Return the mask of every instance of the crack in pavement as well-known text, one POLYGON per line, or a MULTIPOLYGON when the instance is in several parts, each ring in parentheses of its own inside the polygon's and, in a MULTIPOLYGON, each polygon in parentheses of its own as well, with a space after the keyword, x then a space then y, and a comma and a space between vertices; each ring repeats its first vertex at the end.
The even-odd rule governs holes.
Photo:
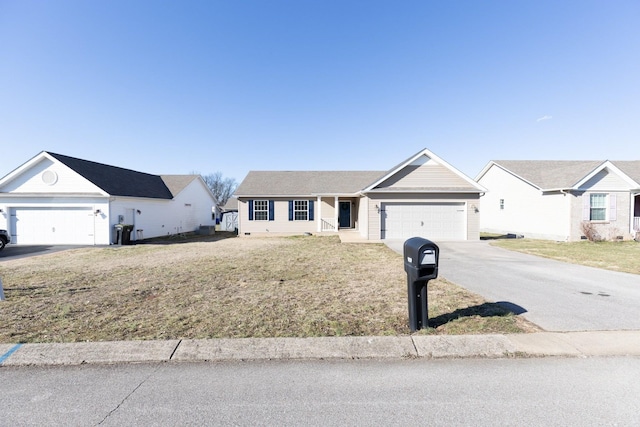
POLYGON ((115 408, 108 412, 101 421, 96 424, 97 426, 101 425, 125 403, 128 399, 160 369, 162 365, 158 364, 158 366, 146 377, 131 391, 117 404, 115 408))

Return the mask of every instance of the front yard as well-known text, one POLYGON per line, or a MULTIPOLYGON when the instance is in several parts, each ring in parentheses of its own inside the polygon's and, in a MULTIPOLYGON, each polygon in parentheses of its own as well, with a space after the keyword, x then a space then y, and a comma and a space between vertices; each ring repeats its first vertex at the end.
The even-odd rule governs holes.
MULTIPOLYGON (((0 274, 7 300, 0 302, 0 343, 238 337, 289 337, 408 334, 406 276, 400 256, 381 244, 341 244, 337 237, 306 236, 285 238, 216 238, 161 244, 77 249, 43 256, 0 262, 0 274)), ((432 328, 420 333, 458 334, 467 333, 508 333, 534 331, 536 327, 500 307, 439 278, 429 283, 429 314, 432 328)))
POLYGON ((634 241, 616 242, 594 242, 584 241, 571 243, 529 239, 498 239, 492 241, 492 244, 508 249, 567 262, 605 269, 635 274, 640 274, 640 243, 634 241))

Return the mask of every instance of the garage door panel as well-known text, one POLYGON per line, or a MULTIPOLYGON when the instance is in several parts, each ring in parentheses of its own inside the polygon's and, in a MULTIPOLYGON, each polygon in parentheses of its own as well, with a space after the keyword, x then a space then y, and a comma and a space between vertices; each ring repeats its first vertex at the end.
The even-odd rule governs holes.
POLYGON ((466 240, 466 212, 464 203, 383 203, 381 227, 382 225, 381 235, 382 239, 406 239, 412 237, 422 237, 434 240, 466 240))
POLYGON ((91 208, 72 208, 54 207, 50 208, 40 207, 38 208, 16 208, 12 210, 11 218, 13 241, 17 244, 48 244, 53 245, 72 244, 94 244, 94 216, 91 208))

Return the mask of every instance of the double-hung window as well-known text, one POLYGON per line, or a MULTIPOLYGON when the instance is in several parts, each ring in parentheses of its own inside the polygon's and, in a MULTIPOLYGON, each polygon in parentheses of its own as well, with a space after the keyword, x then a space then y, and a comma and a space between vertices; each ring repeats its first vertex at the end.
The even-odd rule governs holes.
POLYGON ((309 206, 307 200, 294 200, 294 211, 293 209, 294 216, 294 220, 299 221, 305 221, 309 220, 308 211, 309 213, 309 206))
POLYGON ((258 221, 266 221, 269 219, 268 214, 269 210, 268 209, 268 200, 255 200, 253 204, 253 218, 258 221))
POLYGON ((314 200, 288 200, 288 211, 289 215, 288 217, 289 221, 314 221, 314 200))
POLYGON ((593 193, 590 196, 590 211, 589 216, 591 221, 603 221, 607 220, 607 194, 593 193))

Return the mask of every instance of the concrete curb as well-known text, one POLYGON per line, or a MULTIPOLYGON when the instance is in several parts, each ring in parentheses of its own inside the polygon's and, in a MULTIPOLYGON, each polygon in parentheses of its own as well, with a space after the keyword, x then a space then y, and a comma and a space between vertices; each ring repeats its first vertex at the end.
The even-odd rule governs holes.
POLYGON ((376 337, 269 338, 146 341, 34 344, 0 344, 0 366, 40 366, 156 362, 231 361, 254 360, 332 359, 465 358, 538 357, 551 356, 576 357, 603 356, 640 356, 640 331, 603 331, 599 332, 572 332, 566 333, 544 332, 531 334, 438 336, 428 335, 376 337))
POLYGON ((138 341, 104 342, 58 343, 47 343, 25 344, 20 347, 0 364, 2 366, 49 365, 67 365, 124 363, 168 361, 180 342, 179 340, 170 340, 168 341, 138 341))
POLYGON ((348 359, 371 358, 396 358, 409 357, 415 354, 415 348, 411 341, 411 337, 323 337, 321 338, 284 338, 252 339, 186 340, 181 344, 172 360, 183 361, 212 360, 288 359, 348 359))

